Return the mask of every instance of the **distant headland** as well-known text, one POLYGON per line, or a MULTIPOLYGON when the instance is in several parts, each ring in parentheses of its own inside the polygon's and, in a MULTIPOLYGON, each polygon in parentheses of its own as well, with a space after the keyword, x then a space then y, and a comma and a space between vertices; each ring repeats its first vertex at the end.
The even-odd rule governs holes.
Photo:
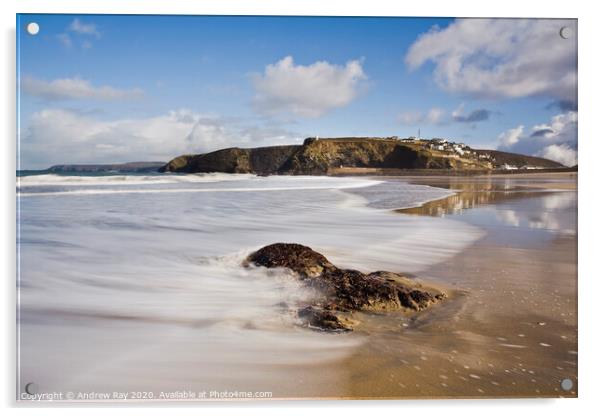
POLYGON ((173 159, 159 169, 160 172, 196 173, 207 172, 240 173, 253 173, 261 175, 281 174, 300 175, 393 174, 429 172, 436 173, 462 173, 532 171, 567 169, 564 165, 547 159, 493 150, 473 149, 468 145, 439 138, 432 139, 387 137, 360 137, 326 138, 313 137, 305 139, 302 145, 288 145, 252 148, 228 148, 202 154, 181 155, 173 159))
POLYGON ((54 165, 46 169, 45 172, 50 173, 105 173, 116 172, 114 173, 129 172, 142 173, 155 172, 166 164, 164 162, 155 161, 151 162, 133 162, 109 164, 68 164, 54 165))

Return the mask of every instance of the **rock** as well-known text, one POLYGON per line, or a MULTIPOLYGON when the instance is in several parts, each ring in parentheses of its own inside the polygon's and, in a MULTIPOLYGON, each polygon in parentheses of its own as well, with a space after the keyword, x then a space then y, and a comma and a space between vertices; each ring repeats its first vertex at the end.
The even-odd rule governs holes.
POLYGON ((297 273, 303 278, 320 276, 326 270, 332 270, 337 269, 324 256, 314 251, 310 248, 299 244, 286 244, 279 243, 268 245, 253 253, 247 259, 247 261, 256 265, 271 268, 280 267, 287 268, 297 273))
POLYGON ((335 332, 347 332, 352 330, 352 328, 344 323, 333 313, 329 311, 311 306, 304 307, 298 311, 298 316, 309 328, 335 332))
POLYGON ((301 309, 297 315, 309 326, 331 331, 344 329, 351 330, 350 325, 342 322, 336 313, 341 312, 364 311, 419 311, 425 309, 444 298, 445 294, 433 288, 426 288, 400 274, 384 271, 379 271, 367 274, 351 269, 340 269, 331 263, 326 257, 306 246, 298 244, 277 243, 264 247, 248 256, 244 266, 254 265, 270 268, 285 268, 292 271, 310 287, 317 289, 319 295, 315 300, 315 305, 301 309))
POLYGON ((177 157, 166 164, 159 170, 162 172, 198 173, 209 172, 238 173, 254 173, 260 175, 276 174, 289 159, 301 146, 297 145, 285 145, 283 146, 275 146, 243 149, 239 148, 229 148, 217 150, 206 154, 188 155, 177 157))

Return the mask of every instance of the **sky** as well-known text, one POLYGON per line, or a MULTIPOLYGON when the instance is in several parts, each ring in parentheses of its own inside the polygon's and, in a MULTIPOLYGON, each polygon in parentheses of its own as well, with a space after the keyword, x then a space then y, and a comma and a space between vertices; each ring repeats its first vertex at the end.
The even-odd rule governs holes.
POLYGON ((301 143, 305 137, 407 136, 443 137, 478 148, 497 149, 551 158, 569 166, 577 164, 577 20, 312 17, 51 15, 49 15, 18 14, 17 30, 19 169, 43 169, 58 163, 115 163, 133 161, 165 161, 182 154, 203 153, 227 147, 249 147, 301 143), (39 25, 39 33, 30 35, 25 28, 33 21, 39 25))

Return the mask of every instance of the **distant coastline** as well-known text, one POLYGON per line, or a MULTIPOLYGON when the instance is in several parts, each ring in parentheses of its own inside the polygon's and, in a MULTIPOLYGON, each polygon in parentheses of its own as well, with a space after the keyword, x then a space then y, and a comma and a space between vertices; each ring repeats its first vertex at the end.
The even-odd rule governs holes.
POLYGON ((467 145, 441 139, 430 139, 386 137, 349 137, 345 138, 307 138, 302 145, 287 145, 252 148, 226 148, 207 153, 183 155, 176 157, 168 162, 152 161, 143 161, 108 164, 62 164, 39 170, 18 170, 17 176, 49 174, 192 173, 247 173, 261 175, 304 175, 349 176, 375 175, 380 176, 406 176, 410 175, 425 176, 439 175, 452 176, 471 176, 475 175, 560 172, 577 172, 577 166, 568 167, 548 159, 494 150, 472 149, 467 145))
POLYGON ((17 170, 17 176, 25 176, 39 174, 56 174, 60 173, 81 174, 85 174, 96 173, 100 174, 115 173, 148 173, 157 172, 159 168, 165 165, 165 162, 150 161, 152 162, 136 161, 138 162, 132 162, 109 164, 66 164, 54 165, 46 169, 34 170, 17 170))

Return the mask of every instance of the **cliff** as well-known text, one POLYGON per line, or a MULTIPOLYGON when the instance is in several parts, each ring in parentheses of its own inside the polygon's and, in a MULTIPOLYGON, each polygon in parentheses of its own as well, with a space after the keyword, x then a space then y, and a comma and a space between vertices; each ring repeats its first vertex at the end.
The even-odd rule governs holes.
POLYGON ((212 172, 274 174, 327 174, 331 171, 342 167, 363 168, 481 170, 490 170, 491 163, 473 158, 456 157, 431 150, 422 145, 406 143, 396 139, 368 138, 338 138, 334 139, 306 139, 303 145, 278 146, 248 149, 230 148, 199 155, 188 155, 177 157, 161 168, 160 172, 212 172))
POLYGON ((204 172, 245 173, 270 174, 277 173, 281 170, 283 165, 298 151, 301 146, 295 145, 290 145, 286 146, 277 146, 245 149, 237 148, 228 148, 204 154, 179 156, 160 168, 160 172, 183 172, 187 173, 204 172))
POLYGON ((488 169, 489 167, 487 163, 465 158, 458 158, 450 157, 415 144, 407 144, 395 139, 365 138, 338 138, 336 139, 307 139, 304 144, 283 167, 282 173, 297 174, 324 174, 334 169, 349 167, 356 168, 408 169, 488 169))

